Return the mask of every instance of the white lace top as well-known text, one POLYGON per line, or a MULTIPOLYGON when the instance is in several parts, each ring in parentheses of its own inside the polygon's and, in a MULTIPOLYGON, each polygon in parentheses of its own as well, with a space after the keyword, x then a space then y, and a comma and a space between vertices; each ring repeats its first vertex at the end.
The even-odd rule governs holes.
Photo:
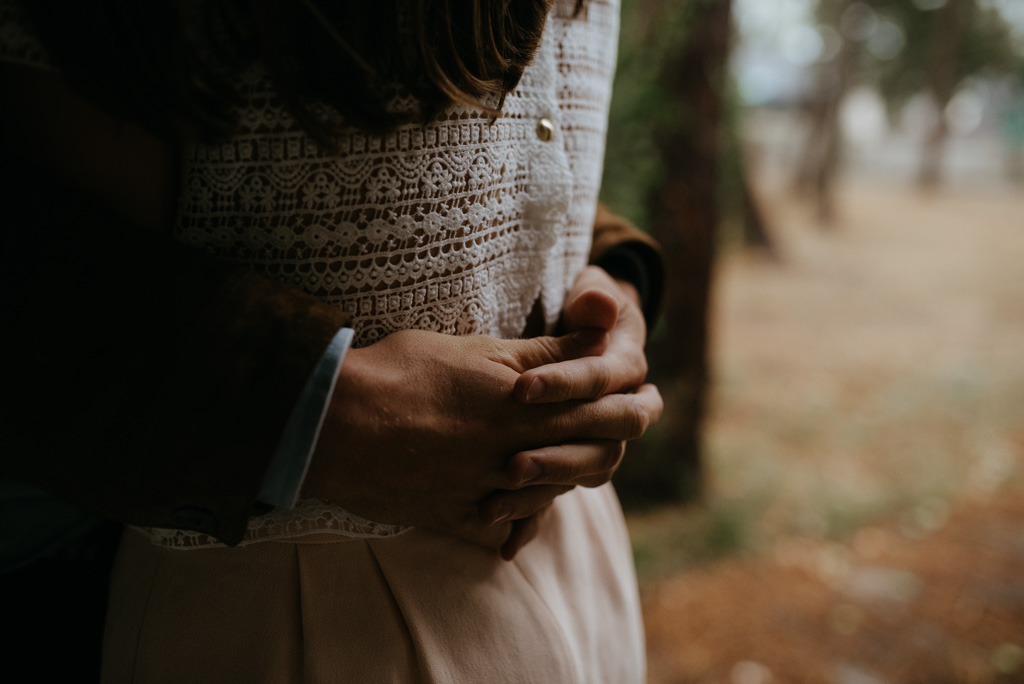
MULTIPOLYGON (((224 260, 246 264, 262 273, 289 283, 352 313, 356 346, 367 345, 395 331, 416 328, 454 334, 486 334, 506 338, 520 335, 538 299, 549 327, 557 320, 566 292, 587 260, 601 174, 610 90, 616 55, 619 0, 589 0, 580 16, 573 17, 575 0, 557 0, 536 55, 517 88, 508 95, 499 119, 461 105, 453 107, 428 124, 407 124, 382 137, 349 128, 336 154, 326 154, 294 121, 260 69, 246 73, 239 134, 220 144, 192 146, 184 154, 177 238, 224 260)), ((360 536, 396 535, 402 528, 372 523, 323 502, 305 499, 293 510, 278 509, 251 520, 245 542, 320 533, 360 536)), ((192 532, 153 530, 154 541, 179 548, 216 544, 212 537, 192 532)))

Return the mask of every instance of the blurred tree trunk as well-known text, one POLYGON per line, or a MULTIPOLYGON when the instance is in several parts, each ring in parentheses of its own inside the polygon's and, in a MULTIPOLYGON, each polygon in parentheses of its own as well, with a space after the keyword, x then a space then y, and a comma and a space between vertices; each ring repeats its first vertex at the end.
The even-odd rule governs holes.
MULTIPOLYGON (((663 246, 667 264, 667 278, 660 333, 649 347, 650 363, 665 401, 665 413, 657 431, 627 458, 618 479, 624 497, 649 501, 690 499, 700 492, 700 438, 708 374, 708 308, 715 235, 719 217, 717 198, 725 74, 731 28, 731 0, 693 0, 689 39, 674 47, 676 52, 666 58, 660 82, 679 113, 655 133, 656 146, 663 162, 664 180, 649 197, 648 216, 651 233, 663 246)), ((661 0, 652 9, 655 15, 677 0, 661 0)))
MULTIPOLYGON (((842 144, 840 122, 841 105, 854 80, 862 57, 863 47, 860 41, 847 36, 843 38, 839 52, 833 62, 820 66, 815 90, 816 96, 810 104, 811 123, 797 172, 796 187, 798 192, 813 199, 818 220, 823 227, 833 223, 836 215, 835 204, 835 183, 841 161, 842 144)), ((853 4, 852 0, 845 0, 837 4, 833 23, 840 24, 839 17, 853 4)))
POLYGON ((918 176, 918 184, 924 188, 934 188, 940 183, 943 154, 948 133, 948 127, 944 112, 955 91, 959 81, 958 68, 961 48, 967 33, 975 0, 949 0, 936 14, 932 27, 929 78, 929 89, 937 109, 937 117, 924 142, 918 176))
POLYGON ((742 228, 742 235, 744 246, 759 250, 764 254, 773 258, 778 258, 775 243, 771 236, 764 213, 761 208, 761 202, 751 183, 750 177, 748 172, 749 164, 744 162, 739 171, 740 175, 739 181, 741 194, 742 228))
POLYGON ((719 176, 723 181, 725 191, 718 196, 725 218, 738 218, 740 226, 740 239, 743 246, 776 260, 778 255, 768 220, 761 207, 761 200, 755 184, 751 179, 751 170, 757 168, 758 158, 757 149, 744 141, 741 129, 741 117, 738 113, 739 107, 738 96, 730 90, 725 103, 726 107, 720 126, 724 133, 722 145, 718 157, 721 168, 719 176))

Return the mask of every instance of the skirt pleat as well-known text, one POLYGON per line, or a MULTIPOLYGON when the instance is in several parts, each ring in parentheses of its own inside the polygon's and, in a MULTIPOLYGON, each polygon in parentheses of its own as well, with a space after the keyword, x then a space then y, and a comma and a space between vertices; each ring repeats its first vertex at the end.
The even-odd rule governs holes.
POLYGON ((557 499, 540 535, 511 562, 502 561, 494 552, 458 539, 417 530, 395 537, 370 540, 320 536, 258 543, 242 547, 176 550, 155 546, 140 532, 127 530, 115 567, 104 650, 104 682, 244 682, 248 684, 302 682, 536 683, 541 682, 638 684, 644 680, 643 636, 631 556, 621 511, 609 485, 595 490, 577 489, 557 499))

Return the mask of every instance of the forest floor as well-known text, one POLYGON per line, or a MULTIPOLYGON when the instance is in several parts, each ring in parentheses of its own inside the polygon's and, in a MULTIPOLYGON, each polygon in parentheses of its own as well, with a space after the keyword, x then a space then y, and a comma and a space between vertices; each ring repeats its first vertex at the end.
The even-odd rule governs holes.
POLYGON ((778 251, 778 259, 726 249, 718 263, 713 306, 713 385, 705 437, 705 498, 701 504, 629 515, 647 628, 650 682, 661 684, 683 682, 872 684, 914 682, 1024 682, 1024 191, 967 187, 924 195, 893 183, 859 180, 843 186, 837 224, 823 230, 806 206, 769 187, 761 190, 778 251))

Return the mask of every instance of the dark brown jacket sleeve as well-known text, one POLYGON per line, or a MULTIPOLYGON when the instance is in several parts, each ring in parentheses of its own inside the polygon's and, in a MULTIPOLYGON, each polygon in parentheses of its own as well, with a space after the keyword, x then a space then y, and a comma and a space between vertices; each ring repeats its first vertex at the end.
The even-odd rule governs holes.
POLYGON ((2 208, 0 304, 4 335, 4 408, 0 417, 0 478, 26 482, 67 501, 127 523, 203 531, 231 544, 242 539, 265 473, 304 384, 347 315, 296 290, 185 248, 160 232, 157 189, 162 188, 158 142, 80 99, 56 74, 0 64, 0 88, 5 97, 0 108, 0 204, 2 208))
POLYGON ((590 258, 591 263, 602 267, 612 275, 634 284, 639 292, 648 329, 652 328, 660 305, 664 282, 664 269, 660 248, 654 240, 621 217, 616 215, 603 205, 599 205, 595 220, 593 240, 590 258))
POLYGON ((0 196, 4 210, 2 237, 2 317, 6 341, 1 448, 4 477, 19 479, 65 499, 127 523, 203 531, 231 544, 241 539, 270 459, 304 384, 347 315, 300 292, 237 267, 220 264, 169 239, 129 224, 46 174, 20 165, 6 173, 0 196))

